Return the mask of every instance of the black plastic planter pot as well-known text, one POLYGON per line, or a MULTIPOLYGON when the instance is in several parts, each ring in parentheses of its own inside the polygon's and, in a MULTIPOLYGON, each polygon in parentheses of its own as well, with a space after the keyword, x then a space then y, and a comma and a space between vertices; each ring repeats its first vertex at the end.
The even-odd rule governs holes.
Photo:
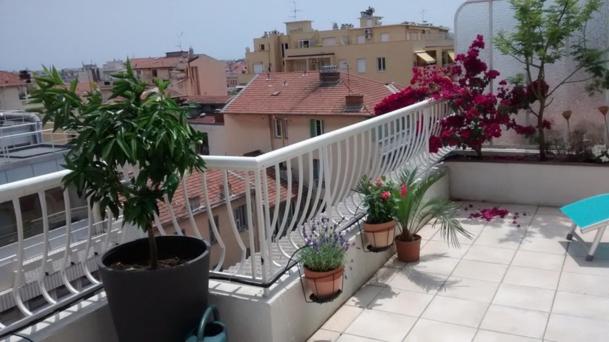
POLYGON ((148 255, 148 242, 146 238, 137 240, 115 247, 104 254, 100 261, 100 272, 116 331, 120 341, 157 341, 161 342, 183 341, 198 323, 207 306, 209 266, 209 248, 206 242, 195 238, 179 236, 156 237, 160 259, 176 256, 190 261, 175 267, 153 270, 118 270, 108 267, 116 262, 129 263, 135 260, 146 260, 148 255))

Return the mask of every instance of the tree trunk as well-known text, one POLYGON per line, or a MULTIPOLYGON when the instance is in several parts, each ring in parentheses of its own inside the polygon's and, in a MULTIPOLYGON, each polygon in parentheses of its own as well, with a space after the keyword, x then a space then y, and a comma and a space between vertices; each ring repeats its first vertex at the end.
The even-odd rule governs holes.
POLYGON ((544 119, 543 116, 545 108, 545 99, 539 100, 539 104, 540 102, 537 119, 538 117, 537 127, 538 133, 539 155, 539 160, 544 162, 547 158, 546 153, 546 149, 545 134, 543 124, 544 119))
POLYGON ((154 228, 150 225, 147 230, 149 246, 149 261, 150 269, 157 269, 158 267, 158 250, 156 240, 154 234, 154 228))
POLYGON ((475 148, 474 150, 476 154, 476 158, 478 159, 482 159, 482 156, 481 147, 479 148, 475 148))

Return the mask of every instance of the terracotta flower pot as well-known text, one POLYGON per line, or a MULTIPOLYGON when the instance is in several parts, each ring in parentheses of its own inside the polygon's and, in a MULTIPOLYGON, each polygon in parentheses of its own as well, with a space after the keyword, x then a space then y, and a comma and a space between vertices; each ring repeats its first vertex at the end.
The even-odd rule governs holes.
POLYGON ((312 292, 315 297, 320 298, 325 298, 330 297, 342 290, 343 284, 344 266, 330 271, 322 272, 313 271, 304 266, 304 275, 307 286, 312 292))
POLYGON ((418 261, 420 257, 421 237, 418 235, 414 235, 414 240, 410 241, 404 241, 399 239, 397 236, 395 240, 396 245, 397 255, 398 260, 405 262, 414 262, 418 261))
POLYGON ((383 223, 378 224, 374 224, 364 223, 364 232, 367 241, 371 250, 380 250, 385 248, 389 246, 393 243, 394 237, 395 225, 395 221, 391 219, 391 221, 383 223))

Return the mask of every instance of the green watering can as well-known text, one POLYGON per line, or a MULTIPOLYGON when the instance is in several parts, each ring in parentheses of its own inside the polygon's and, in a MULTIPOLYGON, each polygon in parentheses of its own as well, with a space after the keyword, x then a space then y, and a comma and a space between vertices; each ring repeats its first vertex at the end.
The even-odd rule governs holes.
POLYGON ((219 316, 217 308, 214 306, 209 306, 205 311, 201 320, 198 326, 185 341, 188 342, 226 342, 227 340, 226 328, 224 324, 219 321, 219 316))

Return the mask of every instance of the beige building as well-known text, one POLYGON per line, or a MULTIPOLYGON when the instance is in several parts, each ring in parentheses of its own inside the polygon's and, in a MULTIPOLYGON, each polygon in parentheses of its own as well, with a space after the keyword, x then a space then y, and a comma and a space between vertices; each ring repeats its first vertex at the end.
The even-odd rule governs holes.
POLYGON ((323 72, 292 72, 286 73, 274 72, 257 75, 223 110, 223 125, 225 133, 218 144, 210 140, 210 145, 219 145, 223 147, 223 151, 216 150, 211 153, 231 155, 254 155, 271 151, 369 118, 374 115, 374 106, 385 97, 399 90, 393 85, 389 85, 357 75, 344 73, 333 70, 327 70, 323 72))
POLYGON ((9 110, 22 109, 24 108, 22 99, 25 99, 26 89, 26 85, 24 81, 20 79, 18 74, 2 71, 0 71, 0 109, 9 110))
POLYGON ((310 20, 286 22, 286 33, 275 31, 267 32, 261 37, 254 39, 254 50, 246 49, 246 59, 249 75, 272 72, 316 71, 326 65, 336 65, 340 71, 353 73, 386 83, 393 82, 405 85, 409 83, 412 75, 411 69, 416 66, 441 65, 452 63, 454 56, 452 38, 446 28, 425 24, 407 23, 383 25, 380 17, 374 15, 374 10, 370 8, 361 13, 360 24, 357 28, 350 24, 336 25, 332 30, 315 30, 310 20))
POLYGON ((138 76, 143 80, 152 83, 153 79, 160 79, 170 81, 171 83, 169 90, 177 97, 223 96, 227 96, 227 88, 225 70, 225 63, 204 54, 195 54, 191 51, 178 51, 176 52, 168 52, 165 57, 137 58, 132 59, 131 62, 138 76))

